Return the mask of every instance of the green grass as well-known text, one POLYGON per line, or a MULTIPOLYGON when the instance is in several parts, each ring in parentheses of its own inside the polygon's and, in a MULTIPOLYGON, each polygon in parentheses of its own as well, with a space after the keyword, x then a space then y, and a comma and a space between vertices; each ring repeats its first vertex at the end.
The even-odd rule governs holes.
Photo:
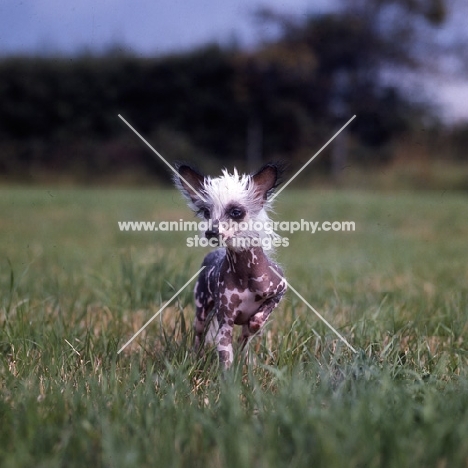
POLYGON ((311 467, 365 467, 388 466, 455 467, 468 465, 468 344, 467 195, 439 192, 410 194, 286 190, 277 200, 275 220, 356 221, 356 233, 297 233, 290 236, 290 247, 277 251, 290 283, 360 351, 355 356, 290 290, 261 336, 251 343, 248 360, 239 355, 231 372, 221 377, 213 351, 199 359, 191 353, 193 302, 190 286, 119 356, 117 351, 198 269, 206 250, 185 248, 184 233, 119 233, 117 220, 165 220, 192 219, 181 197, 173 191, 60 190, 8 188, 0 191, 0 467, 180 467, 311 467))

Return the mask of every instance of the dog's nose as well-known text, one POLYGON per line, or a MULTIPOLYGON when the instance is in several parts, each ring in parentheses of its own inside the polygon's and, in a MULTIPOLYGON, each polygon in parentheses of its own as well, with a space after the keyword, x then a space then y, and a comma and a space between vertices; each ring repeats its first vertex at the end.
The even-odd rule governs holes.
POLYGON ((219 230, 214 228, 210 230, 207 230, 205 233, 205 235, 207 239, 218 238, 219 236, 219 230))
POLYGON ((205 235, 207 239, 218 238, 219 236, 219 221, 215 220, 210 223, 209 228, 205 233, 205 235))

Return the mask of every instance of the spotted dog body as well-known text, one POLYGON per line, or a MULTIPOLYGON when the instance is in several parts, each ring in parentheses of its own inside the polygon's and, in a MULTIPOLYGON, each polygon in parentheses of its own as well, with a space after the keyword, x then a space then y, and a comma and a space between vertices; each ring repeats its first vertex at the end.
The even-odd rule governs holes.
POLYGON ((252 176, 239 176, 235 170, 233 176, 224 171, 223 176, 215 179, 205 177, 185 164, 178 167, 178 172, 181 177, 175 180, 177 186, 188 199, 192 208, 206 219, 212 221, 212 226, 205 234, 207 238, 222 240, 225 246, 209 253, 203 261, 204 270, 200 274, 195 289, 196 318, 194 323, 195 333, 195 350, 200 349, 204 341, 213 342, 217 348, 220 362, 223 368, 229 368, 233 361, 233 333, 234 325, 242 326, 242 332, 239 338, 242 348, 247 343, 248 339, 262 328, 272 311, 279 303, 286 290, 286 285, 281 268, 268 257, 261 242, 236 242, 241 238, 249 240, 265 238, 266 233, 261 231, 248 231, 237 228, 241 221, 256 220, 269 221, 266 211, 269 195, 277 184, 280 169, 275 165, 269 164, 252 176), (232 222, 229 227, 221 227, 228 221, 232 222))
POLYGON ((286 284, 282 276, 282 271, 278 265, 269 260, 261 248, 255 248, 240 252, 236 252, 229 249, 219 249, 207 255, 203 263, 206 268, 200 275, 195 288, 196 313, 195 324, 195 347, 199 348, 206 332, 209 341, 215 340, 219 354, 220 361, 225 367, 229 367, 233 360, 233 350, 232 345, 234 325, 242 325, 242 331, 240 338, 243 347, 250 336, 258 332, 266 322, 270 314, 280 301, 286 289, 286 284), (280 277, 271 271, 270 266, 274 268, 280 277))

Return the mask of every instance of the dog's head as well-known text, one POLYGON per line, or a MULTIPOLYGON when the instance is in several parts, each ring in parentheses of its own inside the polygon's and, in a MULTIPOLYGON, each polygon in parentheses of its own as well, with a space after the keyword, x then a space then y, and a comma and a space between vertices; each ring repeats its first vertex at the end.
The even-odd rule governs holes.
POLYGON ((228 247, 237 250, 250 247, 249 239, 260 239, 274 235, 267 212, 270 207, 269 198, 278 185, 282 172, 282 167, 278 164, 270 163, 263 166, 257 173, 241 176, 235 168, 232 174, 223 169, 221 177, 213 178, 203 175, 189 165, 182 164, 177 166, 177 174, 174 179, 175 184, 187 199, 191 208, 202 218, 209 223, 209 227, 205 234, 208 239, 218 239, 223 241, 228 247))

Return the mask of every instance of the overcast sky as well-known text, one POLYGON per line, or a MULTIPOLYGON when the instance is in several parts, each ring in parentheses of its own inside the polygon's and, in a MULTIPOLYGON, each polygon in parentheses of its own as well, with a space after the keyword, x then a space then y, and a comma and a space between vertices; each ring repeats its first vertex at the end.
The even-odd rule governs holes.
POLYGON ((226 42, 235 36, 243 43, 252 43, 259 31, 251 20, 251 13, 257 7, 263 4, 297 15, 304 15, 313 6, 313 11, 329 11, 334 2, 329 0, 271 0, 267 2, 258 0, 55 0, 0 0, 0 53, 37 52, 74 52, 85 47, 101 50, 113 43, 124 43, 137 52, 144 54, 163 53, 215 40, 226 42))
MULTIPOLYGON (((0 55, 23 54, 69 54, 89 49, 101 52, 116 44, 124 44, 138 54, 151 55, 186 49, 214 40, 226 44, 235 40, 244 45, 252 45, 258 37, 268 35, 268 31, 253 22, 251 14, 257 6, 265 5, 293 15, 304 15, 309 12, 326 12, 331 10, 336 2, 329 0, 152 0, 0 0, 0 55)), ((434 88, 432 94, 445 104, 445 112, 452 118, 468 118, 468 84, 462 80, 447 83, 444 78, 438 83, 433 83, 434 88)))

